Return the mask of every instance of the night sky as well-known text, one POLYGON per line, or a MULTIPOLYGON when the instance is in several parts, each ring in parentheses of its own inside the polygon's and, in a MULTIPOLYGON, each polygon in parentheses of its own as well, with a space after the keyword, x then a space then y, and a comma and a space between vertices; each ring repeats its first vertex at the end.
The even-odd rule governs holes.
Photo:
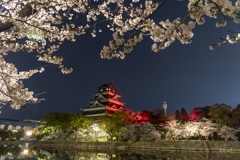
MULTIPOLYGON (((65 65, 69 67, 73 67, 74 71, 69 75, 63 75, 57 67, 53 65, 48 65, 45 72, 41 74, 37 74, 28 80, 24 80, 25 86, 37 93, 47 92, 41 95, 46 100, 36 105, 26 105, 28 109, 33 111, 37 108, 36 113, 31 113, 23 109, 17 110, 13 110, 8 106, 3 106, 2 111, 1 118, 23 119, 41 119, 46 112, 59 112, 82 113, 79 108, 84 108, 89 106, 88 101, 94 98, 93 94, 97 92, 99 86, 106 83, 113 82, 119 93, 122 96, 121 101, 126 103, 125 107, 134 111, 150 110, 156 108, 161 108, 164 101, 168 103, 168 112, 174 112, 184 107, 189 114, 196 107, 201 107, 218 103, 225 103, 231 105, 234 109, 240 102, 240 46, 237 44, 234 45, 226 44, 221 47, 217 47, 214 51, 209 51, 209 44, 220 42, 220 37, 228 34, 227 30, 239 31, 238 25, 229 23, 226 28, 215 28, 215 20, 206 18, 206 22, 203 26, 198 26, 193 30, 194 34, 193 43, 186 45, 182 45, 178 40, 165 50, 155 53, 150 49, 153 42, 149 37, 145 37, 144 41, 138 44, 130 54, 128 54, 124 60, 118 59, 109 60, 100 58, 100 52, 103 46, 108 44, 112 37, 109 31, 98 34, 96 38, 92 38, 90 34, 83 35, 77 38, 76 43, 65 41, 56 55, 62 55, 66 60, 65 65)), ((183 17, 186 13, 187 1, 176 1, 167 1, 159 12, 155 15, 154 19, 159 21, 168 18, 172 20, 178 17, 183 17)), ((21 70, 38 67, 45 64, 36 61, 33 53, 20 52, 11 54, 5 59, 9 62, 13 62, 21 70)))

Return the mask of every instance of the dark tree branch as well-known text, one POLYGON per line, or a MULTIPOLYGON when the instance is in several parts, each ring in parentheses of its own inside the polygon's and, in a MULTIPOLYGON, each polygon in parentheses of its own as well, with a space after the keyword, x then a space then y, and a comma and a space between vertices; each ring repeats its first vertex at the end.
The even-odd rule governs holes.
MULTIPOLYGON (((24 6, 18 13, 19 17, 24 18, 24 17, 28 17, 36 12, 37 11, 33 9, 30 4, 28 4, 24 6)), ((14 26, 13 23, 9 22, 3 23, 0 21, 0 32, 2 32, 11 28, 14 26)))

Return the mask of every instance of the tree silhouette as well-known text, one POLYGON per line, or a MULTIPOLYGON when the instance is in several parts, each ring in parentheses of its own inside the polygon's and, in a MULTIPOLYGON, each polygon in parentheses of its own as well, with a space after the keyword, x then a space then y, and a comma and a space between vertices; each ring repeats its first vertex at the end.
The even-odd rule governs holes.
POLYGON ((182 108, 180 114, 181 118, 181 122, 184 123, 190 120, 189 119, 189 118, 187 113, 185 109, 186 108, 182 108))
POLYGON ((181 116, 179 111, 177 110, 176 109, 174 119, 178 121, 178 123, 181 119, 181 116))
POLYGON ((239 128, 240 124, 240 103, 236 108, 232 110, 231 115, 232 120, 233 118, 232 122, 233 127, 234 126, 238 126, 239 128))

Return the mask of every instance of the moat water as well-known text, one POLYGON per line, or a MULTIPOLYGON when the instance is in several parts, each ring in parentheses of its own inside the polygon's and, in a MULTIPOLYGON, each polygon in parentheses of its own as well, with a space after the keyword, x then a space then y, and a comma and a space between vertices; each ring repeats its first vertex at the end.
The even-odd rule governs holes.
POLYGON ((219 152, 197 151, 175 150, 166 151, 168 150, 160 151, 162 150, 153 151, 155 150, 150 150, 120 151, 109 150, 105 151, 94 151, 92 150, 86 151, 77 150, 69 148, 67 149, 53 149, 55 148, 47 149, 40 149, 26 143, 27 144, 22 144, 17 146, 9 145, 0 145, 0 160, 11 160, 9 159, 18 160, 48 160, 46 159, 53 160, 239 160, 240 152, 219 152))

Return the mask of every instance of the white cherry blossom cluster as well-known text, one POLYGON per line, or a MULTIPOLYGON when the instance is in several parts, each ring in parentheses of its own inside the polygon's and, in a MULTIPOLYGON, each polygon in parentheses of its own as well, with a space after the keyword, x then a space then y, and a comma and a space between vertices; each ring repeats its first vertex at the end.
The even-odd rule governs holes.
POLYGON ((214 135, 214 133, 217 133, 218 136, 226 140, 231 140, 238 141, 238 137, 237 136, 240 132, 240 128, 234 128, 226 126, 222 126, 207 119, 203 119, 202 121, 197 122, 189 121, 183 124, 178 122, 175 120, 170 121, 163 127, 167 130, 166 137, 167 140, 172 139, 170 140, 183 139, 197 138, 201 139, 203 138, 207 140, 210 138, 213 139, 214 135))
POLYGON ((40 70, 34 69, 35 70, 24 71, 18 72, 17 68, 11 63, 7 63, 4 59, 4 57, 0 55, 0 104, 4 105, 6 104, 10 104, 10 106, 14 109, 18 109, 28 103, 36 103, 40 101, 37 97, 34 96, 34 92, 28 90, 28 88, 24 88, 24 84, 23 84, 22 80, 27 79, 34 75, 36 73, 40 73, 44 71, 44 68, 38 69, 40 70))
POLYGON ((152 50, 156 52, 157 52, 160 50, 166 49, 166 47, 169 47, 177 38, 182 44, 186 44, 191 43, 191 38, 192 38, 194 34, 193 34, 192 30, 195 26, 195 22, 189 21, 188 25, 186 25, 180 21, 182 20, 178 18, 171 23, 169 20, 164 21, 166 22, 161 21, 160 24, 162 26, 158 26, 154 24, 151 27, 150 32, 152 36, 151 37, 155 43, 152 46, 152 50), (161 45, 156 45, 159 43, 161 45))
MULTIPOLYGON (((190 18, 195 19, 198 24, 204 24, 205 22, 204 16, 215 18, 223 17, 225 19, 222 21, 216 22, 216 27, 224 27, 227 25, 227 21, 230 20, 234 21, 236 23, 240 23, 240 14, 239 16, 240 8, 240 0, 235 0, 235 2, 230 0, 190 0, 188 5, 188 9, 190 13, 190 18)), ((239 39, 238 33, 231 36, 231 38, 228 34, 225 39, 221 42, 217 44, 213 44, 209 46, 210 50, 213 50, 215 46, 221 46, 225 43, 227 42, 231 44, 237 43, 239 39)))
POLYGON ((218 18, 221 16, 223 16, 225 20, 225 21, 221 22, 222 23, 217 22, 216 26, 218 26, 222 27, 226 25, 226 19, 227 20, 233 20, 237 23, 239 23, 239 10, 240 12, 239 0, 236 0, 235 6, 234 4, 233 6, 232 1, 228 0, 190 0, 190 3, 188 4, 188 8, 190 12, 190 17, 193 19, 197 19, 195 20, 202 18, 202 16, 206 15, 206 16, 214 18, 218 18))
POLYGON ((165 49, 171 45, 175 40, 179 40, 182 44, 186 44, 191 43, 191 38, 192 40, 194 34, 192 30, 194 29, 196 23, 199 25, 205 24, 205 20, 204 16, 215 18, 224 17, 224 21, 220 21, 216 23, 216 27, 222 27, 226 26, 227 22, 226 21, 231 19, 238 23, 239 19, 239 0, 237 0, 235 5, 232 5, 232 2, 228 0, 189 0, 188 9, 186 16, 181 18, 177 18, 170 23, 170 20, 160 21, 158 25, 151 17, 163 4, 167 0, 163 0, 161 3, 148 0, 146 0, 145 3, 139 3, 133 4, 129 6, 125 6, 119 5, 117 12, 119 13, 112 18, 110 17, 111 24, 107 26, 113 33, 113 40, 109 42, 109 46, 104 46, 100 54, 102 58, 110 59, 114 57, 121 58, 125 58, 125 54, 131 52, 134 46, 143 39, 143 36, 149 36, 154 42, 151 49, 155 52, 165 49), (193 21, 186 20, 190 17, 193 21))
POLYGON ((226 38, 221 37, 223 38, 221 38, 223 41, 216 44, 211 44, 209 47, 210 50, 214 50, 214 47, 217 46, 221 46, 225 43, 227 42, 231 44, 233 44, 237 43, 240 39, 240 33, 237 33, 232 36, 228 35, 227 34, 226 38))
MULTIPOLYGON (((97 33, 96 28, 99 23, 105 23, 110 32, 113 32, 113 40, 109 41, 109 46, 104 46, 100 54, 102 58, 106 58, 110 59, 115 57, 124 59, 126 53, 130 53, 135 45, 143 40, 143 36, 149 36, 154 42, 151 49, 156 52, 165 49, 177 39, 184 44, 190 43, 193 36, 192 30, 196 24, 192 21, 185 24, 187 18, 190 17, 199 24, 205 23, 204 16, 216 18, 222 15, 225 19, 224 21, 217 22, 216 27, 225 27, 227 19, 232 18, 235 22, 239 22, 239 16, 240 4, 239 0, 233 5, 231 0, 189 0, 188 7, 188 15, 185 17, 177 18, 171 22, 168 20, 160 21, 158 25, 151 17, 158 9, 164 5, 165 0, 160 1, 154 0, 134 0, 127 2, 120 0, 93 1, 85 0, 20 0, 13 1, 0 1, 2 7, 0 15, 0 21, 4 24, 11 23, 12 27, 8 30, 0 32, 1 36, 0 41, 1 49, 1 53, 7 53, 11 51, 27 50, 29 53, 35 50, 39 53, 44 53, 51 57, 53 52, 57 51, 64 40, 76 41, 76 35, 85 34, 86 30, 91 30, 91 36, 96 37, 97 33), (37 40, 28 40, 27 32, 33 28, 38 28, 41 39, 37 40), (85 16, 86 20, 81 26, 75 26, 73 20, 77 16, 85 16)), ((63 65, 57 62, 53 64, 63 65)), ((98 29, 99 33, 103 30, 98 29)))
POLYGON ((121 128, 119 132, 118 136, 121 140, 130 141, 137 141, 146 140, 148 141, 159 140, 161 139, 161 135, 159 131, 157 131, 155 127, 151 124, 150 123, 147 123, 143 124, 134 124, 126 125, 122 127, 121 128))

